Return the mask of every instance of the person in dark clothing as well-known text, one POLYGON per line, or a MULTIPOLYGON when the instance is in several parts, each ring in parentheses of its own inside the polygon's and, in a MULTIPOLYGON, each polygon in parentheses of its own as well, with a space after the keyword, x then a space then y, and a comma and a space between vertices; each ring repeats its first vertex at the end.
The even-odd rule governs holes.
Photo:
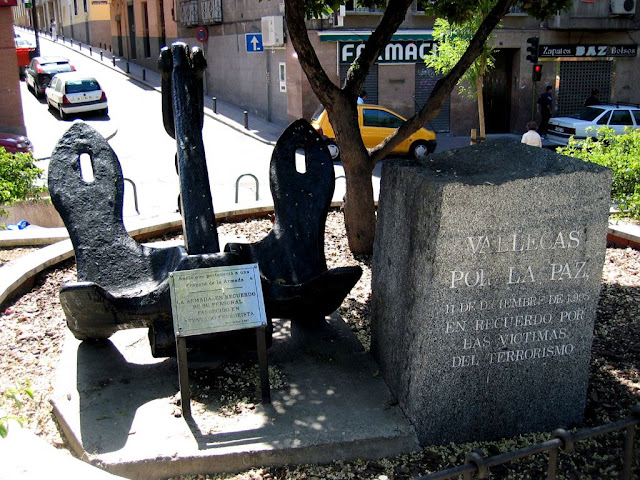
POLYGON ((541 94, 537 102, 538 106, 541 116, 541 122, 538 130, 540 135, 546 135, 548 128, 548 122, 551 117, 552 107, 552 102, 553 98, 551 93, 553 89, 552 86, 547 86, 545 92, 541 94))
POLYGON ((584 104, 585 108, 587 106, 594 105, 598 105, 600 104, 599 95, 599 90, 595 89, 591 91, 591 95, 585 100, 584 104))

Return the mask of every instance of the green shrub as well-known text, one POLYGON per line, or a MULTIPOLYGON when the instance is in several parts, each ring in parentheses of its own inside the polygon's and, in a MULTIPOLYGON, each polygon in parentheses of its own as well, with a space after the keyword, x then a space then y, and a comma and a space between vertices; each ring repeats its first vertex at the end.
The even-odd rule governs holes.
MULTIPOLYGON (((21 409, 25 402, 27 397, 33 401, 34 394, 31 388, 30 380, 26 380, 23 384, 19 384, 14 388, 9 388, 4 394, 0 396, 0 407, 4 404, 3 399, 7 399, 12 401, 18 409, 21 409)), ((8 433, 8 423, 10 420, 14 420, 22 426, 24 423, 25 418, 1 413, 0 411, 0 437, 5 438, 8 433)))
POLYGON ((558 148, 558 152, 613 169, 613 179, 611 196, 613 202, 617 203, 620 210, 624 211, 624 216, 640 219, 640 129, 627 128, 623 135, 615 135, 613 130, 609 127, 602 127, 597 130, 597 137, 587 137, 585 141, 577 142, 571 138, 567 147, 558 148))
POLYGON ((8 212, 2 209, 2 206, 8 206, 18 201, 36 197, 38 193, 42 191, 43 187, 35 185, 36 180, 41 178, 43 171, 36 167, 32 154, 16 153, 9 153, 2 147, 0 147, 0 215, 7 215, 8 212))

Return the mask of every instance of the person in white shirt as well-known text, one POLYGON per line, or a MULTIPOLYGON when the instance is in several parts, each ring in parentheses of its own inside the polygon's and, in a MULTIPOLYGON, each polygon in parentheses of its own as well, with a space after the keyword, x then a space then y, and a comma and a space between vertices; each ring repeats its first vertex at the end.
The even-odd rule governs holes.
POLYGON ((528 131, 522 136, 521 143, 523 143, 531 146, 542 147, 542 140, 540 136, 537 132, 538 127, 536 121, 531 121, 527 123, 527 127, 528 131))

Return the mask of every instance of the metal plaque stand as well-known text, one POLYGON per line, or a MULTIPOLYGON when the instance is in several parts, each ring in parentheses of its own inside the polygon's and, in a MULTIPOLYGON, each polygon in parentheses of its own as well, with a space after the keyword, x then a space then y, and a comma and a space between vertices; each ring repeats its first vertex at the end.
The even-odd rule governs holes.
MULTIPOLYGON (((188 372, 188 367, 186 343, 186 337, 176 335, 177 362, 178 368, 180 393, 182 414, 186 419, 191 419, 190 390, 188 372)), ((268 371, 268 362, 266 350, 266 326, 261 326, 256 328, 257 351, 258 357, 260 377, 260 383, 262 404, 271 404, 270 385, 268 371)))

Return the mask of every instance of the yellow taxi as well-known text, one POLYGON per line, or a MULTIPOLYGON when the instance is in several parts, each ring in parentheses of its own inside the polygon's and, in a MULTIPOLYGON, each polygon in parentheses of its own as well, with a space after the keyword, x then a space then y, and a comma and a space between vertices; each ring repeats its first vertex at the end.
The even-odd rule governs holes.
MULTIPOLYGON (((359 104, 358 109, 358 123, 365 147, 372 148, 379 144, 397 129, 406 120, 402 116, 383 106, 368 104, 359 104)), ((421 160, 434 151, 437 145, 436 134, 432 131, 421 128, 399 144, 392 152, 396 154, 409 154, 412 158, 421 160)), ((335 133, 329 121, 326 111, 321 105, 314 114, 311 120, 311 124, 325 139, 333 161, 338 161, 340 154, 339 149, 335 141, 335 133)))

